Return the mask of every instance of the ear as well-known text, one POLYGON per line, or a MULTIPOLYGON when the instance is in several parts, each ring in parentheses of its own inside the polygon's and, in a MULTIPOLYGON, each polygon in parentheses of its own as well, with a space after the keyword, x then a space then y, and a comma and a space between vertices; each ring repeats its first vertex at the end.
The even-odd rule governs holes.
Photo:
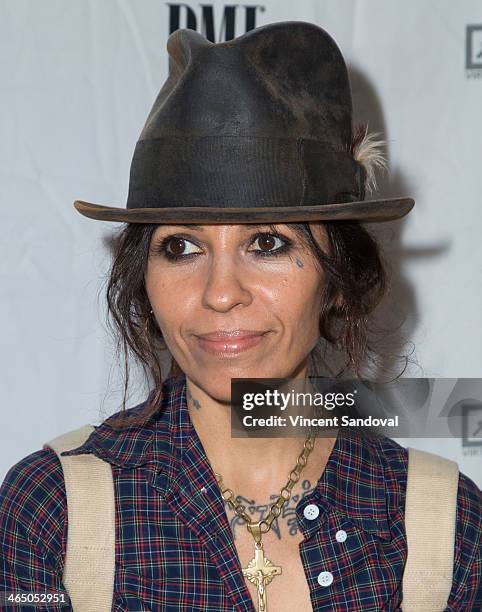
POLYGON ((344 302, 343 298, 342 298, 341 294, 339 294, 336 299, 334 304, 337 309, 340 310, 343 308, 344 302))

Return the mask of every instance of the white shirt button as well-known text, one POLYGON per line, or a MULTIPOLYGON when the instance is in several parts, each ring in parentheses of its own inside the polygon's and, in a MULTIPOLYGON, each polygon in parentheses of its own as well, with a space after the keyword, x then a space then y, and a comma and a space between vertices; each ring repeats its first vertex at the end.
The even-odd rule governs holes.
POLYGON ((304 517, 309 520, 313 520, 317 518, 319 515, 320 510, 318 506, 314 504, 308 504, 304 509, 304 517))
POLYGON ((347 535, 346 531, 342 530, 338 530, 340 531, 337 531, 335 536, 337 541, 339 542, 343 542, 347 539, 347 535))
POLYGON ((317 580, 320 585, 325 587, 330 585, 333 581, 333 576, 331 572, 327 571, 323 571, 318 575, 317 580))

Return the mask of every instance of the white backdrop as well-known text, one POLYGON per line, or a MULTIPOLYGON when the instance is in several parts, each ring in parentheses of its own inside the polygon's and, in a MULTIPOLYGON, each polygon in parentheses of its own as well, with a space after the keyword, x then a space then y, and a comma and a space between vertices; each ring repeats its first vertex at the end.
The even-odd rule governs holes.
MULTIPOLYGON (((117 225, 85 219, 71 205, 75 198, 124 207, 131 156, 143 122, 167 73, 166 40, 178 6, 181 27, 186 27, 188 8, 198 30, 204 32, 200 3, 175 4, 157 0, 0 0, 0 185, 2 218, 1 257, 2 301, 1 402, 3 418, 0 470, 2 479, 10 466, 54 436, 88 422, 97 423, 119 408, 120 384, 112 347, 105 330, 102 284, 108 265, 108 237, 117 225)), ((387 258, 393 268, 390 311, 407 317, 401 332, 414 343, 420 375, 434 377, 482 377, 482 174, 480 147, 482 140, 482 4, 477 0, 454 3, 449 0, 360 1, 318 0, 266 0, 260 4, 239 4, 234 10, 236 36, 245 32, 247 15, 255 17, 256 26, 283 20, 306 20, 322 26, 336 39, 347 61, 352 80, 356 119, 369 121, 370 130, 382 130, 387 140, 391 176, 381 182, 382 194, 414 196, 417 203, 410 216, 381 229, 387 258)), ((461 440, 415 439, 402 442, 458 460, 461 469, 482 487, 482 444, 464 449, 461 440)), ((224 3, 211 0, 216 42, 223 40, 224 3)), ((131 396, 131 406, 144 395, 141 388, 131 396)))

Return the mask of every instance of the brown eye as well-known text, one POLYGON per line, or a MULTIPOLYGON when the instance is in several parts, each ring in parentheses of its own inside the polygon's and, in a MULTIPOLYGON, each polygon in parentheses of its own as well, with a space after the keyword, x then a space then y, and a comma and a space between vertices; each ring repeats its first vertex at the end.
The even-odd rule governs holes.
POLYGON ((169 261, 175 261, 188 258, 189 256, 193 256, 203 252, 202 250, 189 240, 181 236, 169 236, 164 238, 158 248, 158 252, 164 255, 169 261))
POLYGON ((257 234, 251 245, 255 246, 258 245, 258 248, 254 248, 254 252, 261 255, 265 255, 277 254, 283 252, 289 243, 288 239, 282 238, 280 236, 268 233, 257 234))
POLYGON ((261 250, 265 250, 268 251, 274 248, 275 244, 276 244, 275 237, 267 234, 259 238, 259 243, 258 243, 261 249, 261 250))
POLYGON ((167 244, 168 248, 168 252, 174 255, 182 255, 186 245, 186 241, 182 238, 176 238, 170 238, 167 244))

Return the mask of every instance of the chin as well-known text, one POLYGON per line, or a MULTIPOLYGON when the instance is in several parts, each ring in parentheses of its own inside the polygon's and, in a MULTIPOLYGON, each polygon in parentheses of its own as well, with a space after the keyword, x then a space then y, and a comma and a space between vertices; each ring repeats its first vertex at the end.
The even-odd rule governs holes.
POLYGON ((231 378, 238 378, 254 379, 263 378, 281 378, 288 377, 289 375, 267 369, 258 364, 251 367, 241 368, 224 368, 221 366, 214 371, 205 370, 201 377, 203 389, 212 397, 218 401, 227 403, 231 403, 231 378))

